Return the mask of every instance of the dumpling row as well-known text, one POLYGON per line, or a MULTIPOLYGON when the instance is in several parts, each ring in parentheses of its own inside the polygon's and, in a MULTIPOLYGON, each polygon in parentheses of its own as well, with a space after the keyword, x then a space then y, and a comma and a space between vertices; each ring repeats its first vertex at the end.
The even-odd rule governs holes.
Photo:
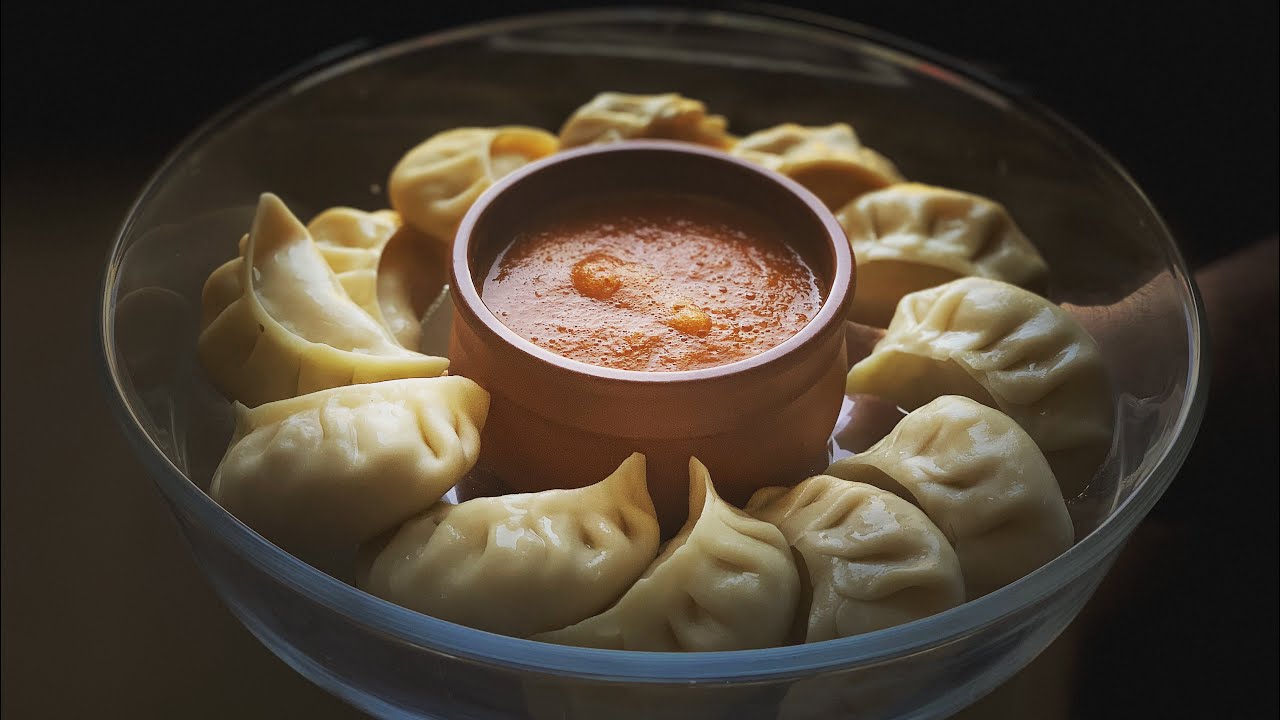
POLYGON ((604 481, 590 487, 475 499, 456 505, 440 504, 401 526, 392 536, 368 548, 358 582, 366 591, 425 614, 492 632, 578 646, 649 651, 712 651, 770 647, 783 643, 793 622, 799 591, 798 573, 780 530, 727 504, 716 493, 706 468, 694 458, 690 463, 690 516, 682 530, 659 551, 659 531, 655 509, 647 490, 644 455, 634 454, 604 481))
POLYGON ((966 398, 945 396, 908 415, 883 442, 792 488, 762 488, 741 512, 717 496, 707 469, 694 458, 690 463, 690 516, 682 530, 659 552, 659 527, 647 486, 643 455, 633 455, 601 483, 584 488, 475 499, 454 506, 438 501, 475 464, 489 396, 465 377, 439 377, 354 385, 249 408, 237 404, 237 432, 209 490, 216 501, 269 539, 305 558, 366 545, 357 581, 362 588, 413 610, 483 630, 565 644, 630 650, 703 651, 746 649, 847 637, 927 617, 1013 582, 1064 551, 1072 542, 1072 526, 1052 473, 1033 441, 1008 416, 966 398))
POLYGON ((1074 539, 1073 526, 1052 471, 1032 439, 1005 414, 963 397, 947 395, 907 415, 887 438, 863 453, 834 463, 825 474, 807 479, 792 488, 772 487, 756 491, 745 511, 777 526, 795 551, 806 580, 808 603, 801 602, 800 615, 807 623, 797 640, 816 642, 870 632, 930 616, 1013 583, 1069 549, 1074 539))
POLYGON ((1111 382, 1097 343, 1073 316, 1046 298, 1009 284, 985 278, 964 278, 903 297, 888 329, 869 354, 848 372, 846 392, 877 395, 907 410, 917 409, 943 395, 961 395, 1002 411, 1026 431, 1048 461, 1065 497, 1074 498, 1085 490, 1109 454, 1113 429, 1111 382))
POLYGON ((1038 290, 1044 282, 1048 266, 1001 205, 980 196, 906 181, 891 160, 863 145, 851 125, 804 126, 788 122, 738 138, 728 133, 725 117, 709 113, 704 103, 673 93, 649 95, 603 92, 576 110, 556 135, 531 127, 458 128, 435 134, 406 153, 392 171, 388 186, 391 203, 409 225, 447 247, 464 215, 481 193, 511 171, 561 150, 586 145, 645 138, 677 140, 716 148, 783 174, 800 183, 834 211, 849 237, 860 270, 850 320, 882 327, 887 324, 898 301, 907 294, 965 276, 987 277, 1038 290))

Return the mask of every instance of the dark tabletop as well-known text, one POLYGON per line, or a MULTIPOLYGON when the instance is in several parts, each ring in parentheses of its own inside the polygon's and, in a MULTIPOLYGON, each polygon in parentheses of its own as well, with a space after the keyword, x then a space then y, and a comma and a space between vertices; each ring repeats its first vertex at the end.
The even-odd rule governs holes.
MULTIPOLYGON (((354 717, 358 714, 307 683, 268 653, 228 614, 202 579, 160 497, 112 424, 100 390, 92 342, 94 304, 107 247, 131 199, 168 150, 209 114, 296 63, 354 38, 389 40, 507 13, 582 3, 469 3, 465 9, 421 2, 389 7, 366 2, 288 7, 245 2, 87 5, 6 0, 3 8, 3 711, 6 717, 354 717)), ((1003 4, 899 2, 802 3, 957 55, 1062 113, 1115 154, 1153 198, 1197 270, 1276 233, 1277 227, 1277 44, 1276 3, 1164 3, 1149 10, 1117 4, 1003 4)), ((1212 291, 1227 310, 1211 314, 1215 335, 1232 356, 1218 359, 1208 416, 1184 471, 1135 536, 1062 652, 1077 681, 1061 696, 1044 687, 1041 702, 1076 717, 1275 717, 1277 506, 1275 245, 1243 261, 1249 292, 1212 291)))

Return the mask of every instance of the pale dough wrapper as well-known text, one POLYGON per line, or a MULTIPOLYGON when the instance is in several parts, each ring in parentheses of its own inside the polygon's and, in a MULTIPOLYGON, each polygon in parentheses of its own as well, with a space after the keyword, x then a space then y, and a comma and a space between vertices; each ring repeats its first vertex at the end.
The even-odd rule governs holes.
POLYGON ((1004 412, 1027 432, 1046 457, 1065 498, 1074 498, 1087 487, 1110 451, 1114 415, 1109 377, 1095 340, 1071 315, 1047 299, 1007 283, 983 278, 966 278, 904 296, 886 333, 868 357, 857 363, 847 375, 847 392, 874 394, 912 411, 943 395, 962 395, 1004 412))
POLYGON ((1012 583, 1052 560, 1070 547, 1074 539, 1073 526, 1054 475, 1036 444, 1014 421, 1000 411, 960 396, 943 396, 908 414, 887 437, 864 453, 838 461, 826 471, 830 475, 869 484, 913 499, 945 534, 957 553, 970 600, 1012 583))
POLYGON ((959 605, 964 601, 964 581, 956 554, 941 530, 916 506, 887 490, 822 474, 808 479, 791 488, 773 487, 757 490, 745 508, 750 515, 776 525, 804 561, 813 593, 809 607, 800 606, 799 612, 807 618, 803 642, 818 642, 874 631, 921 619, 959 605))
POLYGON ((379 319, 404 347, 424 352, 423 323, 429 311, 444 296, 448 296, 448 257, 443 244, 405 224, 394 234, 383 248, 375 276, 375 303, 379 310, 379 319))
POLYGON ((388 193, 392 206, 409 225, 451 247, 459 224, 475 200, 497 180, 524 165, 554 153, 560 147, 556 137, 540 129, 518 126, 504 126, 493 128, 457 128, 436 134, 407 152, 392 170, 388 184, 388 193))
POLYGON ((1040 254, 1020 230, 1002 205, 980 196, 924 184, 907 183, 864 194, 842 208, 836 215, 850 240, 859 270, 850 320, 884 328, 891 320, 898 301, 905 295, 963 277, 971 276, 995 279, 1035 290, 1041 290, 1049 268, 1040 254))
POLYGON ((571 624, 601 611, 625 592, 655 557, 660 540, 656 513, 648 491, 644 455, 634 454, 603 482, 583 488, 473 499, 457 505, 440 504, 404 524, 383 547, 370 549, 357 583, 366 591, 424 614, 487 631, 521 637, 571 624))
POLYGON ((236 431, 211 483, 209 495, 223 507, 265 537, 292 551, 350 550, 433 505, 471 469, 479 454, 480 434, 488 414, 489 394, 468 378, 457 377, 413 378, 335 388, 250 408, 235 404, 236 431))
POLYGON ((706 468, 695 459, 690 459, 690 509, 688 521, 632 587, 609 610, 568 627, 534 636, 535 640, 577 646, 640 651, 721 651, 773 647, 783 643, 791 626, 799 595, 799 577, 789 548, 780 531, 772 525, 749 516, 722 500, 716 493, 706 468))
POLYGON ((733 145, 733 138, 727 134, 725 117, 708 114, 704 103, 673 93, 650 95, 638 95, 604 91, 576 110, 560 130, 559 139, 562 148, 643 138, 678 140, 724 149, 733 145))
POLYGON ((440 242, 401 222, 399 214, 389 209, 368 213, 348 208, 331 208, 316 216, 307 226, 323 255, 352 299, 388 329, 402 346, 415 351, 421 351, 421 323, 426 310, 445 288, 447 277, 446 257, 440 242))
POLYGON ((731 154, 750 160, 792 178, 815 194, 825 205, 833 210, 840 208, 861 195, 904 180, 892 162, 878 153, 862 145, 851 126, 843 123, 814 127, 786 123, 745 136, 731 149, 731 154))
MULTIPOLYGON (((202 363, 215 385, 229 398, 251 406, 343 385, 409 377, 440 376, 448 367, 448 359, 423 355, 402 347, 384 326, 352 300, 326 262, 309 232, 275 195, 264 194, 238 266, 240 295, 211 319, 200 335, 198 346, 202 363)), ((226 299, 230 286, 227 264, 213 272, 204 291, 205 316, 226 299)))
MULTIPOLYGON (((325 210, 316 216, 306 225, 321 253, 352 300, 385 326, 376 291, 378 265, 384 247, 401 225, 398 214, 393 211, 380 211, 369 213, 346 207, 336 207, 325 210)), ((414 350, 417 346, 404 346, 414 350)))
MULTIPOLYGON (((352 299, 372 316, 381 321, 381 313, 376 296, 376 273, 383 247, 401 225, 398 215, 394 211, 382 210, 371 213, 345 207, 334 207, 324 211, 313 218, 307 227, 322 256, 352 299)), ((206 283, 203 302, 203 328, 242 294, 241 277, 244 251, 248 238, 247 234, 241 239, 239 249, 241 256, 228 261, 214 271, 206 283)))

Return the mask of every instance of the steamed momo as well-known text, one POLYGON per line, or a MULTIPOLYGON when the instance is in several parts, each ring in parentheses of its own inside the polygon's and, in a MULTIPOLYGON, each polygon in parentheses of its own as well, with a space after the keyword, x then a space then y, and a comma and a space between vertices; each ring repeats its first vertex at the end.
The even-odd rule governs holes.
POLYGON ((847 377, 846 392, 878 395, 910 411, 942 395, 962 395, 1004 412, 1027 432, 1047 459, 1066 499, 1082 493, 1108 455, 1112 438, 1113 416, 1109 378, 1096 342, 1072 316, 1049 300, 1015 286, 989 279, 966 278, 904 296, 887 331, 868 356, 853 367, 847 377))
POLYGON ((480 434, 488 414, 489 395, 475 383, 463 377, 413 378, 335 388, 251 408, 236 404, 236 431, 208 490, 213 499, 260 534, 288 549, 353 548, 434 504, 472 468, 478 456, 480 434))
POLYGON ((204 291, 205 316, 208 321, 200 336, 198 348, 202 363, 215 385, 229 398, 251 406, 348 384, 400 378, 438 376, 448 368, 447 359, 428 356, 403 348, 385 327, 353 301, 326 262, 310 234, 275 195, 265 194, 262 198, 237 271, 239 284, 231 286, 226 264, 212 275, 204 291), (215 314, 209 308, 216 309, 232 289, 239 289, 239 296, 215 314))
POLYGON ((612 649, 652 651, 721 651, 770 647, 782 644, 792 624, 799 593, 799 577, 788 545, 777 527, 750 517, 722 500, 716 493, 706 468, 695 459, 690 459, 690 513, 685 525, 627 593, 605 612, 562 629, 537 635, 532 639, 567 645, 612 649))
POLYGON ((427 314, 442 295, 447 295, 447 256, 440 244, 409 226, 402 226, 389 240, 383 249, 377 269, 375 295, 381 321, 403 346, 420 351, 424 351, 422 324, 427 314))
POLYGON ((724 149, 729 147, 733 141, 726 131, 726 120, 722 116, 708 115, 704 103, 673 93, 654 95, 635 95, 613 92, 603 92, 574 112, 561 129, 559 138, 562 148, 640 138, 650 138, 679 140, 724 149))
MULTIPOLYGON (((376 290, 378 265, 383 248, 401 225, 398 215, 392 211, 383 210, 370 213, 346 207, 334 207, 321 212, 307 224, 307 229, 324 259, 350 298, 373 317, 382 322, 382 313, 378 304, 376 290)), ((221 311, 242 295, 241 281, 243 257, 237 257, 216 269, 206 283, 203 300, 204 319, 203 326, 207 326, 221 311)), ((247 235, 240 242, 240 251, 243 256, 247 235)))
POLYGON ((421 323, 426 310, 445 288, 447 260, 438 241, 401 222, 398 214, 389 210, 368 213, 348 208, 331 208, 314 217, 308 227, 322 254, 351 298, 388 329, 404 348, 421 351, 421 323))
POLYGON ((1000 204, 979 196, 943 188, 911 183, 895 185, 863 195, 841 209, 837 217, 849 237, 857 263, 858 275, 850 319, 860 323, 884 327, 890 322, 899 299, 908 294, 966 276, 986 277, 1033 289, 1041 285, 1047 273, 1047 264, 1000 204))
POLYGON ((358 581, 364 590, 424 614, 487 631, 521 637, 573 623, 606 608, 636 580, 658 551, 659 533, 655 510, 648 492, 644 455, 632 454, 608 479, 584 488, 473 499, 458 505, 440 504, 404 524, 376 554, 358 581))
POLYGON ((804 642, 817 642, 879 630, 926 617, 959 605, 964 601, 964 581, 956 554, 941 531, 920 509, 892 493, 870 485, 822 475, 805 480, 792 488, 770 487, 755 492, 745 511, 778 527, 804 561, 812 588, 811 606, 799 610, 808 614, 804 642))
POLYGON ((1034 442, 1015 422, 1001 412, 964 397, 946 395, 908 414, 886 438, 864 453, 838 461, 826 472, 831 475, 873 485, 913 499, 950 540, 960 560, 969 600, 987 594, 1032 572, 1069 548, 1074 540, 1074 528, 1052 471, 1034 442))
POLYGON ((321 212, 307 224, 307 229, 333 271, 340 276, 345 272, 356 270, 376 270, 382 250, 402 224, 397 213, 393 211, 383 210, 370 213, 346 207, 334 207, 321 212))
POLYGON ((817 127, 805 127, 790 122, 743 137, 732 149, 732 154, 757 163, 790 177, 811 191, 831 209, 838 209, 861 194, 903 181, 895 166, 885 157, 862 145, 851 126, 843 123, 817 127))
POLYGON ((540 129, 518 126, 505 126, 493 128, 458 128, 436 134, 407 152, 393 169, 388 184, 388 193, 393 207, 409 225, 451 247, 459 223, 476 199, 497 180, 522 166, 556 152, 559 146, 556 137, 540 129))
MULTIPOLYGON (((317 214, 306 226, 324 258, 350 297, 373 317, 385 325, 376 292, 378 264, 384 247, 401 226, 398 214, 391 211, 366 212, 344 207, 334 207, 317 214)), ((415 350, 417 346, 405 346, 415 350)))

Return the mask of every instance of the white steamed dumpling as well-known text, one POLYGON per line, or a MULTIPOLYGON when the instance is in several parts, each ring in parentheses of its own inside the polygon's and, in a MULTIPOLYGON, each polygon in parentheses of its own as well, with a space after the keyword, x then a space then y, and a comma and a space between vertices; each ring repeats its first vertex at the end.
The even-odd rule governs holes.
POLYGON ((773 487, 757 490, 746 507, 748 514, 776 525, 804 562, 812 592, 809 607, 799 608, 805 619, 804 642, 817 642, 860 634, 899 625, 953 608, 964 601, 964 581, 956 554, 938 527, 917 507, 890 492, 862 483, 820 474, 791 488, 773 487))
POLYGON ((836 215, 850 240, 859 270, 850 320, 883 328, 889 323, 899 300, 905 295, 963 277, 971 276, 995 279, 1035 290, 1042 285, 1048 269, 1044 260, 1001 205, 978 195, 915 183, 902 183, 862 195, 842 208, 836 215))
POLYGON ((657 554, 659 532, 655 510, 648 491, 644 455, 634 454, 606 479, 589 487, 473 499, 457 505, 440 504, 405 523, 383 546, 369 549, 371 558, 358 579, 362 589, 408 608, 449 621, 492 632, 522 637, 574 623, 605 609, 637 579, 657 554))
MULTIPOLYGON (((345 207, 334 207, 321 212, 306 225, 321 253, 350 297, 373 317, 386 326, 376 292, 379 261, 385 246, 402 225, 397 212, 386 210, 371 213, 345 207)), ((403 345, 411 349, 418 349, 414 345, 403 345)))
POLYGON ((911 411, 943 395, 962 395, 1004 412, 1022 427, 1044 453, 1066 499, 1074 498, 1086 488, 1109 453, 1112 438, 1113 412, 1109 377, 1096 342, 1070 314, 1042 296, 1006 283, 983 278, 965 278, 903 297, 885 334, 867 357, 856 364, 847 375, 846 392, 877 395, 911 411))
POLYGON ((562 148, 643 138, 679 140, 723 149, 729 147, 734 140, 726 133, 726 120, 721 116, 708 114, 704 103, 674 93, 640 95, 604 91, 576 110, 560 129, 559 140, 562 148))
POLYGON ((251 406, 343 385, 409 377, 440 376, 448 367, 448 359, 424 355, 404 348, 388 330, 351 298, 325 260, 309 232, 276 196, 264 193, 244 247, 236 284, 231 283, 224 265, 209 278, 204 291, 205 325, 197 347, 204 367, 216 386, 229 398, 251 406), (221 305, 236 289, 240 292, 234 301, 221 305))
MULTIPOLYGON (((307 229, 324 259, 352 300, 373 317, 385 325, 376 292, 378 264, 384 247, 401 226, 398 214, 389 210, 368 212, 346 207, 334 207, 321 212, 307 224, 307 229)), ((241 282, 244 249, 248 239, 246 234, 239 243, 241 255, 222 265, 212 273, 205 286, 203 305, 205 327, 223 310, 243 294, 241 282)), ((412 344, 404 346, 416 350, 412 344)))
POLYGON ((745 136, 733 147, 731 154, 747 159, 788 176, 811 191, 828 207, 834 210, 865 193, 902 181, 902 177, 891 161, 863 145, 850 125, 843 123, 813 127, 786 123, 745 136))
POLYGON ((1047 461, 1027 433, 1005 414, 962 396, 943 396, 908 414, 887 437, 866 452, 835 462, 827 474, 880 487, 914 500, 951 541, 959 560, 970 600, 1018 580, 1066 551, 1074 541, 1074 528, 1056 481, 1047 461))
POLYGON ((479 455, 480 434, 488 414, 489 394, 468 378, 448 376, 432 378, 413 378, 340 387, 249 408, 236 403, 236 431, 212 481, 208 494, 219 504, 268 539, 292 551, 350 550, 433 505, 472 468, 479 455))
POLYGON ((559 630, 536 635, 533 639, 560 644, 611 649, 654 651, 721 651, 771 647, 783 643, 793 622, 799 591, 799 577, 789 548, 780 531, 771 524, 752 518, 723 500, 716 494, 707 470, 697 459, 690 459, 690 510, 687 522, 640 578, 615 604, 604 612, 559 630))
MULTIPOLYGON (((381 321, 404 347, 426 352, 422 326, 432 308, 448 295, 448 257, 439 243, 409 226, 403 226, 389 240, 382 251, 376 273, 375 297, 381 321)), ((447 321, 451 314, 441 319, 447 321)))
POLYGON ((457 128, 438 133, 408 151, 392 170, 388 184, 388 193, 392 206, 408 224, 447 247, 451 247, 459 224, 476 199, 499 179, 522 166, 556 152, 559 144, 555 136, 540 129, 520 126, 504 126, 491 128, 457 128))

